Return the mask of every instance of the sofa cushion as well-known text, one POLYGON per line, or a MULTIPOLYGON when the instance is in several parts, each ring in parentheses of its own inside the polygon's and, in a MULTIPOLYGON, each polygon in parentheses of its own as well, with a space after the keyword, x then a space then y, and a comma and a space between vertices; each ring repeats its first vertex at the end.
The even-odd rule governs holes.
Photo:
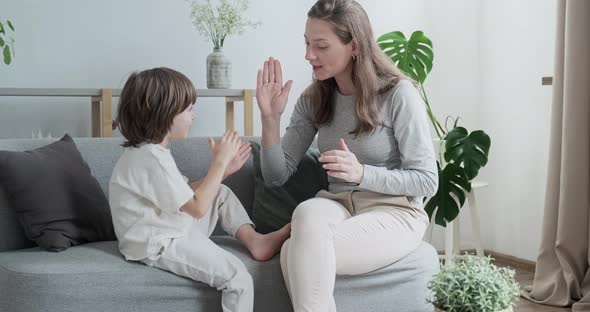
POLYGON ((0 183, 7 195, 27 238, 34 241, 42 248, 52 251, 61 251, 71 246, 93 241, 110 240, 115 238, 108 202, 99 184, 91 174, 90 169, 82 157, 71 137, 66 134, 62 139, 45 146, 25 152, 7 151, 0 151, 0 183))
POLYGON ((291 221, 291 217, 294 210, 298 204, 308 199, 312 198, 321 190, 326 190, 328 186, 327 175, 318 160, 320 154, 317 148, 310 148, 304 155, 299 163, 296 171, 289 179, 286 183, 281 186, 273 186, 266 184, 262 176, 260 160, 260 146, 257 142, 252 142, 252 147, 254 179, 253 221, 258 232, 265 233, 278 230, 291 221))
MULTIPOLYGON (((97 242, 74 247, 60 253, 51 253, 35 248, 0 253, 0 310, 13 312, 60 311, 136 311, 149 312, 172 311, 221 312, 220 292, 202 283, 193 281, 170 273, 134 262, 126 262, 117 250, 117 242, 97 242)), ((433 247, 423 242, 415 251, 391 265, 366 274, 355 276, 337 276, 334 294, 339 312, 365 311, 433 311, 432 306, 425 301, 428 295, 427 283, 438 270, 438 257, 433 247)), ((292 311, 282 275, 278 255, 266 262, 259 262, 252 259, 245 248, 234 238, 213 236, 213 240, 220 246, 235 255, 243 262, 253 278, 255 290, 254 310, 258 312, 292 311)))

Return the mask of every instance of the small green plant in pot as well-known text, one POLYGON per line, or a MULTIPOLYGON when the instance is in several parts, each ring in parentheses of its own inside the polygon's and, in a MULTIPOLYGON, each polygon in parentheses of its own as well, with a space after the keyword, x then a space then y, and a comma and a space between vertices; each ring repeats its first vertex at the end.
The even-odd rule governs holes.
POLYGON ((499 268, 491 263, 491 257, 484 258, 471 255, 466 255, 456 263, 444 266, 433 278, 427 286, 433 295, 428 301, 434 305, 437 311, 454 312, 512 312, 512 306, 519 297, 519 288, 514 278, 515 272, 508 268, 499 268))
POLYGON ((467 193, 471 191, 471 182, 478 174, 480 169, 487 164, 491 141, 488 135, 482 130, 476 130, 470 133, 467 129, 458 125, 458 117, 454 121, 450 131, 437 120, 432 110, 424 87, 424 83, 433 66, 434 54, 432 42, 422 31, 415 31, 407 40, 402 32, 394 31, 383 35, 378 38, 377 42, 385 54, 389 56, 398 67, 402 71, 417 82, 423 99, 425 103, 428 116, 439 140, 440 144, 438 160, 439 187, 437 193, 429 199, 425 207, 430 219, 435 215, 435 223, 443 226, 452 221, 458 216, 460 208, 464 205, 467 193))

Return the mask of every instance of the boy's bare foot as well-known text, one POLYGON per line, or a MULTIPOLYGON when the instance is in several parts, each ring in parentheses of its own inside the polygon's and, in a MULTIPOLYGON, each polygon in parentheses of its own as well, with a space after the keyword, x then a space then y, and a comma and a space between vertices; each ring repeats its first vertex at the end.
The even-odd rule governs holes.
POLYGON ((280 252, 282 245, 290 236, 291 228, 291 224, 289 223, 279 230, 267 234, 251 233, 244 233, 243 238, 238 237, 245 245, 255 260, 262 261, 270 260, 273 256, 280 252))

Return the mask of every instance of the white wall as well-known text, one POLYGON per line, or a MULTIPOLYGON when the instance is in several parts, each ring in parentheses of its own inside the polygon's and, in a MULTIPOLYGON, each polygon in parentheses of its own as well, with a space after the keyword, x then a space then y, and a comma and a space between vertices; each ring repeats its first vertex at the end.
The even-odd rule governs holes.
MULTIPOLYGON (((360 0, 372 21, 376 36, 392 30, 401 30, 408 35, 414 30, 422 29, 434 41, 435 65, 426 85, 432 107, 441 122, 447 115, 461 116, 461 123, 471 130, 484 129, 493 138, 489 164, 479 175, 491 185, 478 194, 483 223, 484 248, 535 261, 540 240, 547 158, 551 87, 540 87, 540 77, 552 74, 555 16, 555 0, 478 0, 417 0, 360 0)), ((0 87, 77 88, 121 87, 130 71, 158 66, 168 66, 184 72, 198 88, 206 88, 205 60, 212 46, 195 31, 190 21, 188 4, 182 0, 160 1, 151 0, 103 1, 99 2, 68 0, 42 1, 22 0, 18 1, 2 1, 2 19, 9 18, 16 27, 16 58, 10 67, 0 65, 0 87)), ((298 95, 311 80, 311 71, 304 57, 303 31, 307 11, 314 1, 251 0, 250 16, 262 22, 261 26, 238 37, 231 37, 226 41, 225 52, 233 63, 233 88, 254 88, 256 71, 267 56, 278 57, 283 64, 285 78, 295 80, 289 103, 283 118, 283 128, 287 123, 298 95)), ((6 98, 0 98, 0 137, 30 137, 32 131, 51 132, 54 137, 69 131, 73 136, 90 136, 90 111, 88 100, 61 98, 6 98)), ((219 135, 224 129, 224 107, 222 99, 199 99, 191 135, 219 135)), ((236 106, 236 128, 242 129, 242 107, 236 106)), ((434 245, 442 249, 442 230, 436 228, 434 245)), ((470 241, 469 222, 463 222, 463 240, 470 241)), ((254 135, 260 135, 259 116, 256 107, 254 135)), ((466 210, 461 219, 470 216, 466 210)))
POLYGON ((481 177, 491 182, 488 190, 481 190, 482 218, 486 222, 483 228, 485 248, 535 261, 540 244, 547 169, 552 87, 541 85, 541 76, 552 76, 555 36, 556 14, 556 0, 539 1, 535 0, 517 1, 504 0, 482 2, 481 52, 482 75, 479 80, 481 85, 481 109, 480 113, 481 127, 489 131, 493 144, 489 164, 481 177))
MULTIPOLYGON (((492 142, 488 164, 477 178, 489 182, 489 187, 477 190, 477 197, 482 223, 481 230, 484 248, 535 262, 540 243, 547 168, 551 93, 551 86, 541 86, 541 76, 552 76, 555 35, 556 4, 554 0, 524 0, 516 1, 506 0, 498 1, 484 0, 476 1, 457 1, 429 2, 429 19, 432 23, 432 39, 440 44, 436 48, 437 70, 433 70, 430 83, 431 98, 436 98, 435 110, 439 119, 447 114, 461 116, 461 123, 470 130, 483 129, 490 135, 492 142)), ((469 209, 464 209, 460 216, 461 221, 462 241, 468 245, 473 242, 469 209)), ((437 226, 434 233, 434 243, 438 250, 444 250, 442 228, 437 226)))
MULTIPOLYGON (((431 107, 439 122, 444 123, 448 116, 455 118, 460 117, 459 123, 471 130, 481 127, 479 118, 481 93, 479 79, 481 75, 480 44, 480 1, 464 0, 454 0, 452 1, 429 1, 425 11, 429 24, 425 30, 426 33, 433 42, 434 54, 434 66, 425 84, 426 89, 431 107)), ((444 228, 435 225, 432 238, 432 242, 439 251, 444 250, 444 228)), ((469 242, 470 232, 463 230, 462 236, 464 241, 469 242)), ((449 119, 447 127, 452 128, 453 122, 449 119)))
MULTIPOLYGON (((160 66, 167 66, 182 71, 193 81, 197 88, 206 88, 205 59, 212 50, 212 45, 196 32, 189 17, 189 4, 182 0, 164 1, 147 0, 107 1, 94 2, 70 0, 43 1, 24 0, 3 2, 1 18, 10 17, 16 28, 16 58, 10 67, 0 67, 0 87, 65 88, 98 88, 105 87, 120 88, 131 71, 160 66)), ((310 0, 300 1, 278 0, 274 1, 252 0, 249 16, 263 23, 256 29, 247 31, 244 35, 227 38, 224 51, 233 62, 232 88, 255 88, 256 71, 268 56, 278 57, 284 66, 284 78, 295 80, 289 104, 283 117, 283 124, 287 123, 295 101, 300 93, 311 80, 311 70, 304 58, 304 45, 303 34, 307 11, 315 1, 310 0)), ((55 98, 4 98, 0 99, 0 138, 13 137, 30 137, 32 131, 40 130, 45 134, 50 132, 57 137, 68 131, 75 136, 90 136, 90 106, 87 99, 55 98)), ((406 0, 387 3, 375 0, 361 1, 373 21, 376 35, 399 29, 406 31, 421 27, 425 19, 423 1, 406 0)), ((223 99, 199 99, 196 110, 197 117, 190 135, 217 135, 223 132, 225 124, 223 99)), ((242 106, 236 104, 236 128, 243 129, 242 106)), ((260 135, 259 113, 256 107, 254 135, 260 135)))

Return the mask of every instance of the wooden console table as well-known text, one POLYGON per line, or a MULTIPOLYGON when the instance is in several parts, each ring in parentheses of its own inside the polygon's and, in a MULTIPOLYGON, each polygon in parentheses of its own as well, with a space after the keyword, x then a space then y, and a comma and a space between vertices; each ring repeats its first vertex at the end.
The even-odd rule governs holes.
POLYGON ((248 136, 253 136, 253 110, 254 112, 253 99, 255 94, 255 90, 249 89, 197 89, 197 98, 202 97, 224 97, 226 106, 226 130, 234 130, 234 102, 244 102, 244 130, 243 135, 248 136))
MULTIPOLYGON (((90 97, 91 101, 91 111, 92 133, 92 137, 112 137, 112 97, 120 97, 121 89, 112 89, 108 88, 96 89, 61 89, 39 88, 0 88, 0 96, 19 96, 70 97, 90 97)), ((255 94, 255 90, 247 89, 197 89, 197 97, 221 97, 225 98, 226 112, 226 130, 234 130, 234 102, 244 102, 244 136, 253 136, 253 98, 255 94)))

